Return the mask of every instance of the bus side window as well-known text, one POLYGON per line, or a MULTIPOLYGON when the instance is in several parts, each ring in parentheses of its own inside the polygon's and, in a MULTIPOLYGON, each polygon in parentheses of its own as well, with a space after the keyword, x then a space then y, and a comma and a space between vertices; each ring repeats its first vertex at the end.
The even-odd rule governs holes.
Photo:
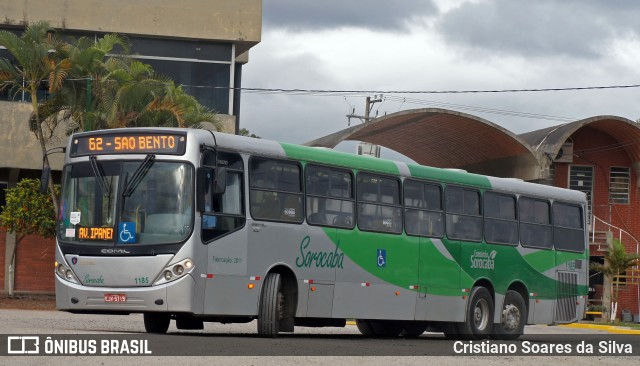
POLYGON ((480 192, 476 190, 461 188, 463 187, 448 186, 445 191, 446 205, 446 231, 448 237, 461 240, 478 241, 482 241, 482 221, 480 205, 480 192))
POLYGON ((308 164, 305 169, 307 222, 312 225, 326 226, 346 228, 353 228, 353 222, 354 200, 352 188, 352 176, 350 172, 330 167, 320 166, 308 164))
POLYGON ((520 233, 520 241, 523 246, 542 248, 551 248, 553 244, 552 239, 552 228, 550 220, 550 202, 543 200, 524 197, 520 197, 519 201, 520 233))
POLYGON ((257 219, 297 223, 301 223, 304 216, 303 194, 301 181, 301 170, 298 163, 264 159, 260 158, 251 158, 250 163, 250 206, 252 216, 257 219))
POLYGON ((442 206, 442 189, 438 184, 409 180, 404 181, 405 230, 408 235, 412 235, 434 237, 442 237, 444 233, 444 228, 442 206))

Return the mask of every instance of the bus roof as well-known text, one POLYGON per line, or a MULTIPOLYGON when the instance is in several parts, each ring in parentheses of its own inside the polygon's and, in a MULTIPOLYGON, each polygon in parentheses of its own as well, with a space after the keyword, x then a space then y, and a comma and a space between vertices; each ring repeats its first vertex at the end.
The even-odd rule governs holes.
MULTIPOLYGON (((483 189, 491 189, 507 193, 518 193, 572 202, 586 203, 585 193, 557 187, 526 182, 513 178, 503 178, 480 175, 455 169, 445 169, 413 164, 366 156, 362 156, 323 148, 311 147, 287 143, 281 143, 264 139, 259 139, 200 129, 164 128, 125 128, 126 132, 147 132, 152 131, 179 132, 186 132, 191 140, 196 139, 199 144, 211 144, 222 148, 250 154, 285 159, 293 159, 351 169, 443 182, 449 184, 457 184, 476 187, 483 189)), ((118 133, 120 129, 114 129, 81 133, 90 134, 118 133)))

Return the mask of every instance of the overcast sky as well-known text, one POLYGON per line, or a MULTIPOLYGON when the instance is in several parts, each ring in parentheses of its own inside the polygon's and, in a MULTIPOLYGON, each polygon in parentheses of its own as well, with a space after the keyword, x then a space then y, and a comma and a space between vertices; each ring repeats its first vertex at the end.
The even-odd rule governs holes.
MULTIPOLYGON (((249 63, 243 69, 242 87, 268 88, 390 91, 532 89, 640 84, 640 1, 632 0, 365 0, 263 0, 263 18, 262 41, 250 51, 249 63)), ((544 116, 578 119, 600 115, 615 115, 635 120, 640 118, 640 88, 580 91, 466 94, 383 94, 384 102, 375 105, 374 111, 381 115, 409 109, 442 106, 479 116, 517 133, 525 132, 563 123, 544 116), (508 113, 488 113, 477 108, 541 115, 536 118, 526 118, 508 113)), ((270 94, 243 92, 241 104, 241 126, 264 138, 296 143, 303 143, 347 127, 347 115, 354 107, 356 114, 363 114, 366 94, 311 95, 307 94, 270 94)))

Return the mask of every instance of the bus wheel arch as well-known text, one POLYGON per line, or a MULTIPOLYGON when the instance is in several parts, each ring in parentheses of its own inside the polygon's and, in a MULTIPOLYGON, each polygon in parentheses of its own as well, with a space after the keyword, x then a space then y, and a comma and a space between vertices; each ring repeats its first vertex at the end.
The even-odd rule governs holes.
POLYGON ((281 264, 270 269, 264 279, 260 297, 258 313, 258 334, 265 336, 276 337, 279 332, 293 332, 295 315, 297 310, 298 291, 297 282, 294 272, 289 268, 281 264), (277 315, 277 324, 274 322, 277 315))

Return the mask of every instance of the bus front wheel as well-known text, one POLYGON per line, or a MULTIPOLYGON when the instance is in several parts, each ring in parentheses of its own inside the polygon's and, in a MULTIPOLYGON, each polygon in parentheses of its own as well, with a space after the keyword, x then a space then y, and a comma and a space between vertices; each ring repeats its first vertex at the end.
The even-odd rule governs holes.
POLYGON ((283 305, 284 299, 282 291, 281 275, 277 273, 269 273, 266 277, 262 290, 258 315, 258 334, 265 337, 277 337, 280 329, 280 322, 283 318, 283 305))
POLYGON ((501 340, 515 340, 523 334, 527 316, 525 303, 521 295, 517 291, 508 290, 505 296, 504 302, 501 313, 501 322, 494 325, 493 333, 495 338, 501 340))
POLYGON ((166 313, 144 313, 143 317, 145 329, 147 333, 162 334, 166 333, 169 327, 170 321, 170 315, 166 313))
POLYGON ((463 338, 472 339, 478 339, 487 338, 491 333, 493 329, 493 322, 494 304, 490 292, 484 287, 477 286, 472 288, 470 293, 465 322, 459 324, 459 333, 463 338))

